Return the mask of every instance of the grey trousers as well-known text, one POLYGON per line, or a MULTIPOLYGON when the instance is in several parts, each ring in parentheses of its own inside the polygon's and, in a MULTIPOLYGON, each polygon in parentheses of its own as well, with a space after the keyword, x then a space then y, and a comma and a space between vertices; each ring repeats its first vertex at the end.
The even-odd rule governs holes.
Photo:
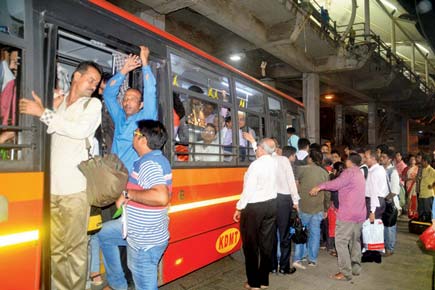
POLYGON ((346 222, 337 220, 336 225, 335 242, 338 259, 338 263, 339 271, 347 277, 352 277, 352 275, 359 275, 361 270, 361 237, 362 223, 358 223, 346 222))

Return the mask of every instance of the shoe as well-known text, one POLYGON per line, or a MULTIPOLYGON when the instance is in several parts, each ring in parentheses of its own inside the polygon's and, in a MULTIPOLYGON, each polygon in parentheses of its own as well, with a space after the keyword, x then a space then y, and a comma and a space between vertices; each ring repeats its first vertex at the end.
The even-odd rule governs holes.
POLYGON ((297 261, 293 263, 292 266, 296 268, 298 268, 304 270, 307 268, 303 265, 302 265, 301 261, 297 261))
POLYGON ((270 272, 270 273, 275 274, 277 273, 277 270, 276 269, 272 269, 270 272))
POLYGON ((290 267, 290 269, 288 270, 280 269, 279 272, 280 274, 285 275, 290 275, 296 272, 296 268, 294 267, 290 267))
POLYGON ((353 278, 352 277, 348 277, 343 274, 344 273, 339 272, 339 273, 334 274, 336 275, 331 275, 330 278, 337 281, 349 281, 353 278))
POLYGON ((312 267, 316 267, 317 265, 317 263, 315 262, 309 261, 308 264, 308 266, 312 267))
POLYGON ((98 273, 90 276, 91 284, 91 285, 95 286, 99 286, 103 285, 103 281, 104 282, 101 276, 102 275, 98 273))
POLYGON ((382 256, 387 257, 394 255, 393 254, 393 252, 392 251, 388 251, 388 249, 384 255, 382 256))

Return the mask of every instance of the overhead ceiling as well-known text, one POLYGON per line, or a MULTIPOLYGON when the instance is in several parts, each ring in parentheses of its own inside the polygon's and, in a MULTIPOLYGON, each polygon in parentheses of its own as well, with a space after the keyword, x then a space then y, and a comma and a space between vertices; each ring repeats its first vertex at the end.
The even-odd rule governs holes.
MULTIPOLYGON (((332 92, 337 95, 336 101, 345 104, 366 103, 370 101, 379 101, 388 104, 399 101, 404 104, 404 108, 398 107, 399 111, 409 106, 410 115, 415 116, 428 113, 424 110, 430 98, 421 92, 417 84, 413 84, 401 75, 392 64, 376 55, 373 47, 366 45, 350 51, 344 48, 346 44, 338 43, 321 31, 319 24, 310 20, 311 14, 299 6, 292 0, 163 0, 139 0, 133 1, 109 0, 120 7, 140 15, 150 12, 164 16, 167 31, 246 72, 258 78, 262 78, 260 67, 262 60, 267 62, 267 76, 277 88, 292 95, 297 98, 302 96, 302 72, 316 72, 320 74, 321 86, 321 95, 332 92), (234 53, 242 53, 244 57, 240 62, 232 62, 228 57, 234 53)), ((430 73, 435 73, 435 57, 427 43, 415 27, 415 22, 399 19, 399 16, 408 13, 396 0, 370 0, 370 11, 371 29, 375 35, 379 35, 386 44, 391 46, 391 20, 388 14, 394 5, 396 11, 393 15, 400 28, 396 27, 397 53, 403 57, 405 62, 411 59, 411 41, 417 42, 421 51, 429 50, 429 60, 434 63, 428 67, 430 73)), ((318 10, 321 5, 328 8, 331 20, 335 21, 339 32, 344 31, 344 25, 349 23, 352 8, 349 0, 311 0, 311 9, 318 10)), ((357 6, 355 23, 362 23, 364 19, 364 0, 357 0, 357 6)), ((415 50, 416 70, 419 74, 424 75, 424 56, 415 50)), ((356 28, 364 26, 360 24, 356 28)))

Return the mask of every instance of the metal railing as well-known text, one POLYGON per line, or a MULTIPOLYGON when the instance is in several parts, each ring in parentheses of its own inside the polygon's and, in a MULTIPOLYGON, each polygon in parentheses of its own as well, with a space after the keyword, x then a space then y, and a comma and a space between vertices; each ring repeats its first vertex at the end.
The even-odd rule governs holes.
MULTIPOLYGON (((352 28, 355 32, 354 47, 361 45, 367 45, 371 43, 377 46, 375 50, 379 56, 380 56, 411 82, 416 84, 423 93, 428 94, 435 92, 435 88, 429 80, 422 79, 420 75, 414 72, 404 59, 395 53, 393 53, 391 47, 384 42, 380 37, 371 30, 369 35, 365 35, 364 23, 354 23, 352 28)), ((349 41, 349 37, 343 38, 344 41, 340 40, 347 26, 348 25, 337 26, 336 22, 329 18, 326 25, 320 11, 321 7, 315 0, 294 0, 294 2, 312 16, 311 20, 317 25, 323 28, 322 32, 324 33, 339 45, 346 45, 345 41, 347 38, 347 45, 350 49, 349 41)))

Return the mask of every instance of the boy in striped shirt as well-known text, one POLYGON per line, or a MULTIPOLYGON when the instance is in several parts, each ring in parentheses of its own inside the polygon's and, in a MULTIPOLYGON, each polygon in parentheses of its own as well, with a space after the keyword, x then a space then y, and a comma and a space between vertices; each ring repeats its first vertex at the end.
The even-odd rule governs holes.
POLYGON ((158 264, 167 246, 169 237, 168 225, 169 221, 168 210, 172 181, 172 175, 169 161, 163 155, 160 150, 167 141, 167 134, 166 130, 161 122, 152 120, 143 120, 138 122, 138 128, 134 131, 133 146, 140 157, 135 162, 124 194, 118 199, 117 205, 124 204, 124 236, 126 233, 128 266, 132 273, 136 289, 157 290, 157 270, 158 264))

